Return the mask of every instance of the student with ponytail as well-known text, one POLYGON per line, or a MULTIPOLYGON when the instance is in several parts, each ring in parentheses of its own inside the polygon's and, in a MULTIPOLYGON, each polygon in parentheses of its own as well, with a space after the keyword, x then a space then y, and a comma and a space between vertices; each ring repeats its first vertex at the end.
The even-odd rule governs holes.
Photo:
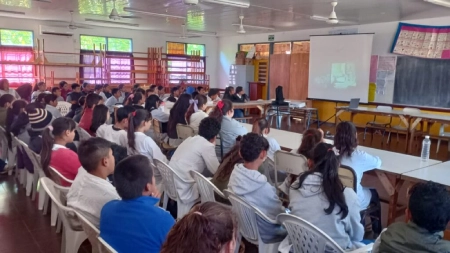
POLYGON ((145 96, 140 92, 136 92, 134 93, 129 95, 127 99, 127 105, 131 105, 132 106, 136 109, 144 109, 145 100, 145 96))
POLYGON ((211 112, 210 117, 216 118, 221 124, 221 128, 220 132, 221 138, 221 142, 223 146, 223 155, 229 152, 235 144, 236 138, 240 135, 242 136, 248 133, 245 127, 233 118, 234 113, 233 106, 232 102, 228 99, 224 99, 219 101, 213 111, 211 112))
POLYGON ((168 138, 169 136, 168 144, 174 147, 180 145, 183 140, 182 139, 178 139, 178 137, 176 129, 177 124, 181 124, 185 125, 187 124, 186 119, 186 114, 187 110, 190 105, 189 101, 192 99, 191 95, 187 94, 182 94, 179 98, 175 103, 170 111, 170 114, 167 128, 168 138))
POLYGON ((198 133, 200 122, 209 115, 205 112, 206 108, 207 98, 205 95, 200 94, 195 97, 189 101, 190 105, 186 113, 186 120, 187 124, 193 128, 196 134, 197 133, 198 133))
POLYGON ((102 97, 97 94, 93 93, 91 93, 86 96, 86 100, 84 105, 84 109, 78 126, 82 128, 92 135, 96 133, 95 132, 91 132, 90 128, 92 123, 93 113, 94 107, 100 102, 101 98, 102 97))
POLYGON ((98 130, 100 126, 107 124, 108 121, 110 116, 109 113, 108 107, 105 105, 101 104, 101 105, 96 106, 93 111, 92 124, 91 122, 90 131, 92 134, 93 132, 92 136, 96 136, 98 130))
POLYGON ((236 247, 240 247, 236 243, 237 235, 239 231, 236 218, 230 207, 218 203, 210 202, 206 202, 192 208, 192 210, 179 221, 175 225, 169 233, 160 253, 178 253, 182 252, 191 253, 234 253, 236 247))
POLYGON ((359 199, 353 189, 344 187, 340 180, 338 172, 339 168, 339 152, 336 147, 325 143, 319 143, 315 147, 312 153, 310 163, 311 170, 300 175, 297 181, 295 181, 289 190, 291 215, 292 214, 306 220, 316 226, 328 235, 341 247, 345 250, 354 249, 364 245, 360 243, 363 239, 364 233, 364 228, 361 222, 359 199))
POLYGON ((269 149, 267 155, 270 159, 274 160, 274 155, 276 151, 281 150, 281 148, 277 141, 273 138, 268 136, 270 132, 270 126, 268 121, 264 118, 259 118, 253 123, 252 132, 260 135, 266 138, 269 144, 269 149))
MULTIPOLYGON (((51 125, 44 130, 42 136, 42 142, 41 161, 42 167, 47 176, 50 176, 49 171, 49 167, 50 165, 66 178, 70 180, 74 180, 78 172, 78 170, 81 166, 77 153, 65 147, 68 143, 72 143, 75 136, 75 130, 76 124, 71 118, 61 117, 54 120, 51 125)), ((61 179, 61 186, 70 186, 70 184, 61 179)))

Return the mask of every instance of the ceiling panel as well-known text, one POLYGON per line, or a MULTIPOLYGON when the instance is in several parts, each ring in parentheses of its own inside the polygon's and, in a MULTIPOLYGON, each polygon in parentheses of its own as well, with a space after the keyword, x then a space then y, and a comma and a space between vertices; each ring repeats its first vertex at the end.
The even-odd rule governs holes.
MULTIPOLYGON (((286 31, 327 27, 332 26, 322 21, 311 20, 310 16, 315 15, 328 17, 332 11, 331 0, 250 0, 250 8, 241 8, 201 1, 198 5, 185 5, 183 0, 116 0, 115 5, 119 15, 132 15, 140 17, 139 19, 126 19, 116 20, 119 22, 139 24, 135 29, 163 31, 177 33, 181 32, 181 25, 185 23, 187 29, 202 31, 217 32, 218 35, 226 35, 235 34, 238 27, 232 26, 233 23, 239 23, 239 16, 244 15, 244 24, 256 26, 271 27, 278 31, 286 31), (162 14, 167 14, 186 17, 185 19, 152 16, 139 13, 130 13, 123 10, 124 6, 144 11, 162 14)), ((336 9, 338 19, 350 21, 356 24, 363 24, 437 17, 448 15, 449 9, 419 0, 339 0, 336 9)), ((74 21, 79 24, 102 26, 119 26, 121 25, 86 22, 86 18, 97 19, 109 21, 109 15, 114 5, 112 0, 42 0, 38 1, 24 0, 0 0, 0 10, 24 11, 27 15, 11 15, 15 17, 40 20, 53 20, 70 21, 69 11, 74 10, 74 21)), ((267 30, 246 28, 247 33, 260 33, 267 32, 267 30)), ((0 12, 0 16, 11 16, 6 14, 0 12)))

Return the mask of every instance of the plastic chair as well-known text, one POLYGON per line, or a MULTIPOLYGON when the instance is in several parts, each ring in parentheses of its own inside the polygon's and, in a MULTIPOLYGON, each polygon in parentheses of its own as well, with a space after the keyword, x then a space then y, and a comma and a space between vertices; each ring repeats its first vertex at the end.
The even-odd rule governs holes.
POLYGON ((253 206, 243 199, 232 192, 228 190, 224 190, 224 194, 230 201, 233 209, 237 216, 239 225, 240 233, 246 240, 253 244, 258 245, 258 253, 273 253, 278 252, 278 249, 280 242, 269 244, 264 243, 261 239, 260 236, 257 223, 257 217, 258 217, 268 223, 273 224, 278 224, 278 222, 269 218, 257 208, 253 206))
POLYGON ((62 101, 58 101, 58 103, 56 107, 60 112, 63 117, 67 115, 70 111, 72 104, 68 102, 62 101))
MULTIPOLYGON (((446 139, 450 142, 450 139, 449 141, 450 133, 450 132, 445 132, 445 127, 447 127, 450 125, 446 124, 441 124, 439 131, 438 141, 437 146, 436 153, 440 152, 439 151, 440 146, 441 142, 442 139, 446 139)), ((450 147, 450 143, 449 144, 448 144, 450 147)))
POLYGON ((178 138, 184 140, 190 137, 195 136, 195 132, 193 128, 188 125, 181 124, 177 124, 176 129, 178 138))
POLYGON ((176 149, 176 147, 174 147, 165 142, 166 141, 161 140, 162 130, 161 122, 156 119, 153 119, 152 122, 153 129, 156 136, 157 144, 159 144, 160 148, 163 150, 167 151, 171 151, 176 149))
POLYGON ((261 169, 263 173, 266 177, 268 181, 271 185, 278 185, 278 183, 279 182, 275 181, 274 176, 271 175, 271 173, 274 173, 275 169, 275 164, 273 160, 270 158, 268 156, 261 166, 261 169), (277 182, 276 184, 274 183, 277 182))
POLYGON ((85 130, 77 125, 75 129, 78 132, 79 136, 80 142, 83 141, 90 139, 92 136, 85 130))
POLYGON ((99 253, 119 253, 114 249, 105 241, 100 237, 98 237, 99 244, 98 242, 99 253))
MULTIPOLYGON (((28 148, 28 145, 22 141, 16 138, 14 138, 24 153, 31 161, 32 162, 34 171, 33 172, 26 170, 26 196, 32 196, 32 200, 34 201, 36 196, 37 186, 39 179, 39 174, 38 167, 40 167, 40 165, 38 162, 35 166, 36 161, 34 161, 34 152, 28 148)), ((44 199, 42 195, 42 208, 41 205, 41 193, 40 195, 40 199, 38 207, 39 210, 42 210, 44 199)))
POLYGON ((153 161, 155 165, 160 172, 163 180, 164 190, 164 199, 163 203, 165 209, 167 209, 167 205, 169 198, 177 201, 177 219, 181 219, 181 218, 188 213, 191 208, 193 203, 184 203, 179 197, 175 181, 178 181, 182 183, 191 184, 196 183, 193 180, 187 181, 183 179, 168 165, 162 161, 159 160, 154 157, 153 161))
MULTIPOLYGON (((366 135, 367 131, 369 128, 374 129, 379 129, 383 130, 382 137, 384 140, 384 134, 385 136, 386 129, 391 127, 392 120, 392 116, 389 116, 389 122, 377 121, 377 115, 374 115, 374 117, 372 121, 367 122, 364 131, 364 135, 363 139, 365 140, 366 135)), ((382 111, 388 111, 392 110, 392 107, 390 106, 377 106, 377 110, 382 111)))
MULTIPOLYGON (((70 180, 66 178, 61 174, 54 168, 50 166, 49 167, 49 173, 52 179, 56 184, 61 185, 61 181, 64 181, 71 184, 73 183, 73 180, 70 180)), ((55 205, 53 203, 51 206, 51 226, 55 226, 57 223, 58 213, 55 205)), ((49 199, 47 194, 44 203, 44 208, 48 206, 48 201, 49 199)), ((60 226, 57 227, 57 232, 59 232, 60 228, 60 226)), ((60 224, 59 222, 58 225, 60 224)))
POLYGON ((69 189, 68 188, 56 185, 50 178, 44 177, 40 179, 40 182, 46 192, 50 197, 52 201, 56 206, 58 212, 63 224, 63 231, 61 248, 61 252, 70 253, 77 253, 80 246, 85 239, 87 239, 87 235, 84 231, 74 210, 62 204, 61 200, 60 195, 66 195, 69 189))
POLYGON ((308 170, 307 158, 302 155, 279 150, 275 152, 274 158, 275 182, 280 182, 278 179, 279 172, 283 172, 287 174, 298 175, 308 170))
POLYGON ((356 178, 357 178, 355 171, 351 168, 347 166, 341 165, 338 171, 339 177, 341 181, 344 186, 353 189, 356 193, 357 186, 357 182, 356 178))
POLYGON ((97 227, 96 227, 88 220, 81 214, 75 211, 76 214, 79 220, 84 231, 85 232, 92 247, 92 253, 98 253, 99 251, 99 244, 100 244, 98 239, 100 234, 100 232, 97 227))
POLYGON ((279 214, 277 217, 277 221, 284 225, 288 233, 289 240, 292 244, 293 250, 294 253, 301 253, 305 252, 312 253, 321 253, 326 252, 341 253, 348 252, 355 253, 372 252, 373 244, 366 245, 365 247, 356 250, 350 251, 346 251, 341 248, 335 241, 317 227, 305 220, 296 216, 288 214, 279 214))
MULTIPOLYGON (((16 163, 15 176, 18 179, 20 184, 25 188, 26 188, 26 186, 27 170, 24 168, 19 168, 16 163)), ((22 147, 17 138, 16 137, 12 137, 12 141, 11 145, 14 150, 14 146, 15 148, 15 152, 11 151, 17 155, 17 149, 21 149, 20 150, 24 155, 25 153, 25 152, 22 147)), ((5 144, 6 152, 5 156, 8 156, 9 150, 9 148, 6 140, 5 144)), ((3 145, 2 148, 3 150, 3 145)))
POLYGON ((221 197, 225 199, 225 195, 209 180, 200 173, 196 171, 195 171, 190 170, 190 174, 194 179, 197 185, 201 200, 201 203, 208 202, 216 202, 214 193, 218 194, 221 197))
POLYGON ((0 138, 1 150, 1 154, 0 159, 4 160, 5 161, 7 157, 8 148, 7 141, 7 135, 6 130, 2 127, 0 125, 0 138))

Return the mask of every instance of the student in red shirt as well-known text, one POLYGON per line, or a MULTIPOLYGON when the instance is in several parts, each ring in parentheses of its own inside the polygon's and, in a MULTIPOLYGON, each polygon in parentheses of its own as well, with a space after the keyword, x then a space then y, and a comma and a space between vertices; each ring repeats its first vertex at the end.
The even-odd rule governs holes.
POLYGON ((90 129, 92 122, 93 114, 93 110, 95 106, 99 103, 101 99, 100 95, 93 93, 89 93, 91 94, 87 95, 84 109, 83 114, 81 118, 79 123, 79 127, 80 127, 87 131, 91 136, 95 136, 95 132, 92 132, 90 129))
POLYGON ((61 96, 64 100, 62 101, 66 101, 67 96, 68 94, 71 90, 69 89, 69 85, 66 81, 62 81, 59 83, 59 87, 61 92, 61 96))
MULTIPOLYGON (((43 131, 42 140, 41 162, 43 169, 47 176, 50 176, 49 171, 49 166, 50 166, 57 170, 61 175, 70 180, 74 180, 78 172, 78 170, 81 166, 77 153, 67 148, 66 149, 66 144, 74 141, 76 123, 71 119, 66 117, 62 117, 54 120, 51 125, 43 131)), ((61 179, 59 183, 63 186, 70 186, 71 184, 61 179)))

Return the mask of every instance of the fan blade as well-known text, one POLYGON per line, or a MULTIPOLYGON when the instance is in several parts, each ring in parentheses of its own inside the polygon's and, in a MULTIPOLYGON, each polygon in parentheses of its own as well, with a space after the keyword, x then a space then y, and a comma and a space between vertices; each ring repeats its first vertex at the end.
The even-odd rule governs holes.
POLYGON ((122 18, 129 19, 141 19, 141 17, 139 16, 125 15, 121 16, 123 15, 119 16, 122 18))
POLYGON ((309 17, 311 18, 309 19, 320 21, 326 21, 330 18, 328 17, 326 17, 314 15, 309 17))
POLYGON ((339 24, 350 25, 359 25, 359 22, 356 21, 346 20, 339 19, 339 24))

